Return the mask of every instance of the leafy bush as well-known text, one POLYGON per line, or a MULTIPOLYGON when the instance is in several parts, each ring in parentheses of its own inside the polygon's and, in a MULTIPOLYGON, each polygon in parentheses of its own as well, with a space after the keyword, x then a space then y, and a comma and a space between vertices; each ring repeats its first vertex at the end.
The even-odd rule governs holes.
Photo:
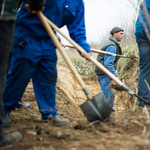
POLYGON ((118 66, 119 68, 119 76, 122 77, 127 73, 128 73, 128 71, 132 68, 138 67, 138 63, 139 59, 135 57, 134 56, 134 55, 138 56, 138 50, 137 45, 130 45, 123 49, 123 53, 125 56, 129 56, 133 58, 120 58, 118 66))
MULTIPOLYGON (((70 58, 73 64, 76 68, 78 72, 79 73, 83 75, 89 75, 93 73, 94 71, 94 64, 91 62, 86 61, 85 59, 80 56, 75 56, 70 58)), ((58 65, 67 66, 68 67, 67 63, 63 60, 62 59, 60 60, 59 58, 58 65)))

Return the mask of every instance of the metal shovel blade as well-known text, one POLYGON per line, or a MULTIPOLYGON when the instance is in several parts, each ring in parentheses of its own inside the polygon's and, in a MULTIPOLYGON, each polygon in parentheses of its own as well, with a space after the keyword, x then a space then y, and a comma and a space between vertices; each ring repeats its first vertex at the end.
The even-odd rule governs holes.
POLYGON ((93 100, 92 100, 95 105, 95 106, 101 115, 101 121, 104 121, 109 118, 111 111, 110 112, 111 108, 110 110, 110 104, 108 103, 106 98, 103 92, 101 92, 99 93, 93 97, 93 100))
POLYGON ((82 111, 87 118, 88 121, 92 122, 97 120, 101 120, 101 116, 99 112, 95 106, 92 100, 87 100, 87 101, 80 105, 80 107, 82 111))
POLYGON ((107 101, 105 97, 103 92, 100 92, 100 93, 95 96, 94 96, 92 100, 88 100, 81 105, 80 106, 81 109, 86 117, 87 117, 88 121, 92 122, 97 120, 104 121, 109 118, 111 112, 110 111, 110 106, 107 101))

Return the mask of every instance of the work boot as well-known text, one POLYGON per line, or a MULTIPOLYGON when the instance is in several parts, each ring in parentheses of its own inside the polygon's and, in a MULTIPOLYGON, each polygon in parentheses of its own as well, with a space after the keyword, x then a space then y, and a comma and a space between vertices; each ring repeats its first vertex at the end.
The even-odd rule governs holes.
POLYGON ((11 119, 9 115, 10 114, 5 114, 3 122, 3 127, 5 128, 6 127, 10 127, 11 125, 11 119))
POLYGON ((53 118, 53 124, 56 126, 60 126, 58 127, 63 126, 69 124, 69 120, 67 119, 62 119, 57 117, 59 116, 57 116, 53 118))
POLYGON ((16 107, 17 108, 19 108, 17 109, 28 107, 26 108, 31 108, 31 104, 29 103, 24 103, 22 99, 18 102, 18 103, 16 107))
POLYGON ((0 147, 3 146, 5 146, 13 143, 21 140, 22 139, 22 135, 18 132, 12 132, 14 133, 5 134, 4 138, 0 141, 0 147))

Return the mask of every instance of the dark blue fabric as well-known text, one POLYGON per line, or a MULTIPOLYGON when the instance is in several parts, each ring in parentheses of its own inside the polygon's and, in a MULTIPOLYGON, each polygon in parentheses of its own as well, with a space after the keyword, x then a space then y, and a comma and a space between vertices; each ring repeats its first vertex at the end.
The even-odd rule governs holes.
MULTIPOLYGON (((138 95, 142 97, 148 102, 150 102, 150 92, 147 86, 145 81, 144 81, 145 79, 150 87, 150 44, 147 38, 145 37, 147 36, 144 36, 139 38, 138 37, 137 42, 139 50, 140 62, 139 64, 140 70, 138 81, 138 95)), ((144 105, 148 107, 148 105, 138 99, 139 103, 138 105, 142 107, 144 107, 144 105)))
MULTIPOLYGON (((71 38, 75 41, 83 48, 88 52, 91 52, 89 44, 86 41, 85 25, 84 18, 84 4, 82 0, 72 0, 74 1, 66 0, 46 0, 45 7, 43 14, 48 18, 56 25, 59 27, 64 27, 62 26, 67 25, 71 38)), ((21 9, 20 10, 17 14, 17 19, 18 17, 16 24, 18 29, 18 26, 21 30, 22 29, 28 33, 33 35, 36 36, 45 37, 49 38, 49 35, 48 35, 39 19, 36 15, 37 14, 33 14, 31 15, 24 7, 25 3, 29 2, 27 1, 29 0, 25 0, 22 5, 21 9)))
MULTIPOLYGON (((141 8, 140 7, 138 18, 135 25, 135 35, 136 39, 142 36, 145 36, 146 35, 144 30, 143 27, 142 23, 140 21, 139 17, 141 16, 144 22, 148 29, 149 29, 150 32, 150 29, 148 28, 148 24, 147 23, 144 15, 141 8)), ((147 8, 147 10, 150 16, 150 0, 144 0, 143 2, 146 4, 147 8)))
POLYGON ((112 81, 111 80, 107 75, 98 75, 97 77, 102 91, 103 91, 106 98, 109 104, 110 104, 111 112, 114 112, 113 106, 114 104, 115 94, 113 88, 108 84, 112 81))
MULTIPOLYGON (((5 113, 9 113, 13 109, 15 108, 18 102, 21 98, 29 81, 32 77, 35 95, 38 103, 39 109, 42 114, 42 118, 43 120, 47 119, 51 116, 57 116, 56 111, 57 111, 55 102, 56 90, 57 71, 56 66, 57 60, 56 51, 52 41, 49 37, 38 17, 34 14, 29 13, 24 7, 28 0, 25 0, 23 3, 21 8, 17 15, 16 28, 15 33, 15 37, 13 47, 13 52, 11 62, 11 67, 9 73, 8 71, 6 86, 4 95, 5 113)), ((72 1, 68 0, 46 0, 45 8, 43 13, 47 17, 54 23, 59 27, 66 25, 69 31, 71 38, 74 40, 88 52, 91 52, 89 44, 87 44, 85 35, 84 12, 84 4, 82 0, 76 0, 72 1)))
POLYGON ((13 47, 13 52, 11 62, 11 67, 7 75, 7 79, 6 84, 4 95, 4 105, 5 113, 9 113, 11 110, 15 108, 22 96, 28 83, 30 80, 32 78, 35 95, 38 103, 39 109, 42 114, 42 119, 47 119, 46 117, 50 116, 50 113, 53 117, 57 116, 56 111, 55 97, 56 91, 57 69, 56 70, 57 57, 55 47, 50 43, 50 39, 46 40, 42 40, 36 39, 25 34, 20 31, 15 33, 15 37, 13 47), (25 48, 19 47, 19 44, 25 39, 28 43, 25 48))
MULTIPOLYGON (((135 29, 135 36, 138 46, 139 50, 140 64, 139 62, 140 71, 138 81, 138 95, 142 97, 147 101, 150 102, 150 92, 145 82, 146 80, 149 86, 150 84, 150 43, 147 38, 142 24, 139 19, 140 15, 141 16, 144 22, 144 23, 149 30, 150 31, 148 24, 143 13, 141 9, 140 8, 138 18, 136 22, 135 29)), ((147 7, 147 10, 150 16, 150 0, 144 0, 143 3, 145 3, 147 7)), ((141 101, 138 98, 139 103, 139 107, 150 106, 141 101)))

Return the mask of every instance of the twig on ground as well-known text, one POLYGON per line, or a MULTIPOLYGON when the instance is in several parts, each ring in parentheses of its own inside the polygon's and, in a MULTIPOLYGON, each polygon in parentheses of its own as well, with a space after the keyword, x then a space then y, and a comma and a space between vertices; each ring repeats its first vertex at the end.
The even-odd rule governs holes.
POLYGON ((18 117, 16 117, 12 112, 11 115, 12 115, 19 121, 20 121, 18 117))
POLYGON ((87 127, 91 126, 96 123, 98 123, 102 124, 102 122, 98 120, 97 120, 93 122, 88 125, 87 126, 87 127))
MULTIPOLYGON (((135 101, 133 107, 133 111, 134 111, 136 106, 137 100, 137 98, 135 98, 135 101)), ((135 87, 136 92, 134 93, 137 93, 137 87, 135 87)))
POLYGON ((146 126, 136 120, 132 120, 131 122, 136 124, 144 128, 143 129, 142 135, 145 135, 146 131, 146 126))
POLYGON ((142 110, 142 115, 146 115, 148 120, 149 120, 150 117, 149 114, 147 107, 144 107, 142 110))

